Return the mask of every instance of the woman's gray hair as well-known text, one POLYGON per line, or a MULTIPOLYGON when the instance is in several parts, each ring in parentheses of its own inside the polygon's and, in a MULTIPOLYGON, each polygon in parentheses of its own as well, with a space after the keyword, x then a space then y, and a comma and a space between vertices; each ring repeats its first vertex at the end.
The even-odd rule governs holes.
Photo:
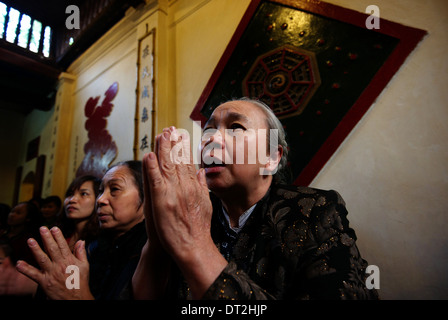
POLYGON ((242 101, 250 103, 259 108, 265 113, 268 128, 268 132, 267 141, 269 146, 271 132, 278 135, 277 138, 278 144, 283 148, 283 153, 278 165, 277 171, 274 175, 274 180, 278 183, 291 183, 291 175, 290 170, 287 164, 288 158, 288 145, 286 139, 286 134, 282 124, 270 107, 263 102, 255 99, 251 99, 247 97, 242 97, 240 98, 234 99, 231 101, 242 101))

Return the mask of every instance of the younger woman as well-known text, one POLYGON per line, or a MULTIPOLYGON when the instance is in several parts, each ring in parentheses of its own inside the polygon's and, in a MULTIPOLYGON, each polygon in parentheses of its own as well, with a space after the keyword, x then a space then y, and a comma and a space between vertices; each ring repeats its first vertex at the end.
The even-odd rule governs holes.
POLYGON ((69 186, 65 194, 64 207, 64 214, 62 214, 58 225, 64 235, 72 252, 76 242, 81 239, 86 241, 87 245, 97 238, 99 230, 99 224, 95 209, 96 199, 99 193, 99 187, 102 180, 90 175, 86 175, 75 178, 69 186))

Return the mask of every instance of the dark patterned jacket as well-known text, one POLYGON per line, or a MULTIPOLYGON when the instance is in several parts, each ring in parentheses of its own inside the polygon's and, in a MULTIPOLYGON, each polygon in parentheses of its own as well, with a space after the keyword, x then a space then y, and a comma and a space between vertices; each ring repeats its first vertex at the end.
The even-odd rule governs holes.
MULTIPOLYGON (((367 262, 363 260, 356 246, 356 236, 347 219, 347 212, 344 201, 336 191, 327 191, 311 188, 273 184, 265 196, 260 200, 244 226, 238 234, 231 230, 223 215, 221 201, 211 193, 213 209, 211 232, 214 241, 221 253, 229 263, 204 295, 202 299, 225 299, 246 300, 279 299, 285 300, 298 299, 379 299, 376 289, 366 289, 366 272, 367 262)), ((166 297, 171 298, 190 299, 188 286, 177 268, 177 272, 172 273, 166 297)))
POLYGON ((90 268, 90 281, 89 283, 90 289, 96 300, 107 300, 132 299, 130 288, 132 277, 139 261, 142 249, 147 240, 146 228, 144 220, 134 226, 124 234, 116 239, 106 231, 101 234, 97 241, 92 242, 88 248, 90 268))
POLYGON ((350 228, 344 201, 337 192, 320 190, 311 188, 280 185, 272 185, 265 197, 260 201, 239 234, 233 232, 224 221, 220 200, 212 195, 212 201, 214 209, 211 230, 214 241, 229 263, 205 294, 204 299, 377 299, 379 294, 373 289, 367 289, 365 283, 367 262, 362 259, 356 245, 356 236, 354 230, 350 228))

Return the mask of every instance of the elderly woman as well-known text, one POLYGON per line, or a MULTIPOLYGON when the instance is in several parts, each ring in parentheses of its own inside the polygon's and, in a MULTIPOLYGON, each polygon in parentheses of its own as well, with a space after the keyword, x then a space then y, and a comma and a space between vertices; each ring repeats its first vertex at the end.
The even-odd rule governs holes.
POLYGON ((87 260, 85 241, 80 239, 75 243, 73 253, 70 249, 60 229, 54 226, 51 230, 45 227, 40 228, 40 232, 46 251, 45 253, 33 238, 29 238, 28 244, 39 263, 40 270, 31 266, 24 261, 18 261, 17 269, 40 285, 49 299, 119 299, 121 294, 126 291, 139 259, 142 247, 146 242, 146 234, 143 211, 143 191, 141 161, 125 161, 117 164, 110 168, 103 176, 97 201, 97 213, 102 235, 88 248, 91 258, 87 260), (77 268, 80 282, 68 278, 69 274, 74 273, 77 268), (72 290, 74 286, 78 286, 79 290, 72 290))
POLYGON ((197 173, 193 163, 174 161, 171 151, 176 143, 189 144, 188 137, 179 135, 175 128, 167 129, 156 137, 156 151, 146 155, 143 161, 145 188, 145 213, 149 239, 143 250, 132 284, 135 298, 149 299, 162 297, 204 299, 353 299, 377 298, 377 292, 366 288, 365 283, 367 263, 361 257, 355 243, 356 235, 349 226, 344 202, 336 192, 282 184, 280 179, 286 162, 287 147, 282 126, 270 109, 258 101, 243 99, 227 102, 217 107, 205 125, 201 147, 202 153, 202 167, 197 173), (266 145, 266 141, 271 141, 266 160, 261 152, 251 163, 251 146, 266 145), (274 140, 268 134, 263 137, 259 132, 278 134, 274 140), (238 161, 239 152, 243 152, 244 161, 238 161))

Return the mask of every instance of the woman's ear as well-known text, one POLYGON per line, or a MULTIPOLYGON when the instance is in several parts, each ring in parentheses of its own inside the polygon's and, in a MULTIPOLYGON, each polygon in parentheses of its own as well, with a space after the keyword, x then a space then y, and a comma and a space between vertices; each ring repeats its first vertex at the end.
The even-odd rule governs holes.
POLYGON ((283 147, 280 145, 278 145, 277 151, 270 154, 270 155, 267 162, 263 167, 264 168, 260 168, 260 174, 263 175, 273 175, 277 172, 279 164, 282 158, 283 154, 283 147))

